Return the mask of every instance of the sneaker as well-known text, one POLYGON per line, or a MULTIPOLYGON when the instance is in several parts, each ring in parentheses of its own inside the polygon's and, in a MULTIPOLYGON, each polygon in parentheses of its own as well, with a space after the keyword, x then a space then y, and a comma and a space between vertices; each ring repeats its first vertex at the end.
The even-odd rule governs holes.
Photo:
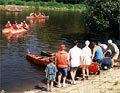
POLYGON ((107 70, 109 71, 113 71, 115 69, 111 68, 109 69, 107 70))
POLYGON ((71 84, 75 83, 74 82, 74 80, 71 80, 71 84))
POLYGON ((75 79, 73 82, 74 86, 76 83, 75 79))
POLYGON ((84 78, 81 79, 82 81, 86 79, 84 78))
POLYGON ((65 87, 66 85, 64 82, 62 86, 65 87))
POLYGON ((49 92, 49 89, 47 87, 46 91, 49 92))
POLYGON ((54 91, 53 90, 53 88, 50 88, 50 92, 54 91))
POLYGON ((86 80, 89 80, 88 77, 89 76, 86 76, 86 80))
POLYGON ((62 84, 58 83, 58 87, 61 87, 61 85, 62 84))

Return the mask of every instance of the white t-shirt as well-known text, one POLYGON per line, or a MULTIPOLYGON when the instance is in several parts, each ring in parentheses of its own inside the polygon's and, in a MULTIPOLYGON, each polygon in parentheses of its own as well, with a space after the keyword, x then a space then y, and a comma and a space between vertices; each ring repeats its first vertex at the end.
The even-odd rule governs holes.
POLYGON ((92 56, 91 49, 87 46, 86 46, 82 49, 83 57, 84 55, 83 65, 90 65, 92 60, 91 59, 91 54, 92 56))
POLYGON ((81 63, 80 56, 82 56, 82 50, 76 46, 75 46, 69 50, 69 56, 70 66, 72 67, 76 67, 80 65, 81 63))
POLYGON ((106 48, 107 50, 107 45, 106 44, 102 44, 102 46, 101 47, 103 52, 105 52, 106 48))

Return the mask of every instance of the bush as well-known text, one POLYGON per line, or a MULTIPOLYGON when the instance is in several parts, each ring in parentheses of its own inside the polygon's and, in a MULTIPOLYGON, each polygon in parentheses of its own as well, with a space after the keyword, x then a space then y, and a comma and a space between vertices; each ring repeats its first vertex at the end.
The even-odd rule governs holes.
POLYGON ((119 31, 119 25, 120 21, 119 18, 120 20, 119 9, 119 1, 117 0, 86 0, 87 3, 89 7, 88 6, 88 10, 86 14, 86 21, 88 24, 91 30, 98 31, 117 31, 115 30, 119 31))
POLYGON ((8 1, 2 0, 0 0, 0 5, 7 5, 8 3, 8 1))

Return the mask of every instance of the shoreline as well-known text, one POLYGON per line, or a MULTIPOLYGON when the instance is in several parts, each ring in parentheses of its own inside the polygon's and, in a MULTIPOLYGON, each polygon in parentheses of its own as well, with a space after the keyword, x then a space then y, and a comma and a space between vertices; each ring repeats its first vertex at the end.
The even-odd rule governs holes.
MULTIPOLYGON (((91 75, 89 79, 90 80, 86 80, 82 81, 81 80, 80 76, 78 80, 76 80, 77 85, 76 83, 76 85, 72 85, 69 83, 67 83, 65 87, 61 87, 61 88, 54 87, 52 93, 119 93, 120 91, 120 74, 116 74, 116 73, 120 73, 120 68, 116 69, 116 68, 112 71, 101 71, 103 72, 99 75, 91 75)), ((25 91, 22 93, 45 93, 48 91, 43 90, 45 91, 43 91, 39 89, 34 89, 29 91, 25 91)))
POLYGON ((87 9, 73 9, 63 8, 59 8, 53 7, 55 8, 48 7, 44 7, 40 6, 39 8, 35 8, 34 6, 28 6, 14 5, 0 5, 0 10, 5 10, 5 8, 9 8, 15 10, 13 9, 18 8, 18 10, 48 10, 61 11, 77 11, 82 12, 86 10, 87 9))

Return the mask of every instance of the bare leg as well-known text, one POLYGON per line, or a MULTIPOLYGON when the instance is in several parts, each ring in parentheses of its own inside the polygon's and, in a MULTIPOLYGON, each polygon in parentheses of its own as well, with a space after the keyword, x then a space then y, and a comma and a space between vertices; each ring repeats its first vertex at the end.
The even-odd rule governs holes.
POLYGON ((71 71, 70 72, 72 80, 74 80, 74 75, 73 70, 71 71))
POLYGON ((63 82, 64 84, 66 80, 66 76, 63 76, 63 82))
POLYGON ((76 71, 76 70, 73 70, 74 79, 75 81, 76 71))
POLYGON ((51 81, 51 87, 50 87, 52 90, 53 86, 53 81, 51 81))
POLYGON ((112 66, 111 66, 113 69, 114 65, 114 59, 112 59, 112 66))
POLYGON ((61 75, 58 75, 58 83, 62 82, 61 81, 61 75))
POLYGON ((47 81, 47 89, 49 89, 49 81, 47 81))
POLYGON ((89 71, 88 66, 86 66, 87 75, 89 78, 89 71))
POLYGON ((85 66, 83 66, 82 73, 83 74, 83 78, 85 78, 85 66))

